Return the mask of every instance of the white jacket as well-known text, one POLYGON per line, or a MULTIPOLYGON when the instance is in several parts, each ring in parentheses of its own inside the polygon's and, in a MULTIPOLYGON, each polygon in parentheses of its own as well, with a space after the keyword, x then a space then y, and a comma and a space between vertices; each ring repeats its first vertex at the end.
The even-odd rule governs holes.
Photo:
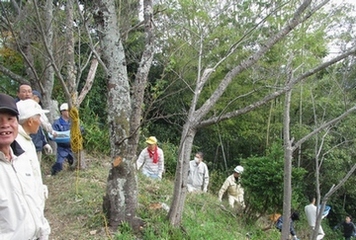
POLYGON ((4 154, 0 152, 0 220, 0 239, 5 240, 28 240, 39 239, 43 240, 48 239, 50 232, 50 228, 48 223, 44 216, 43 207, 43 193, 38 189, 41 188, 34 176, 32 167, 29 160, 24 153, 17 157, 11 152, 12 158, 11 162, 6 159, 4 154), (42 194, 38 194, 40 191, 42 194))
POLYGON ((33 142, 31 136, 26 133, 21 125, 19 125, 18 132, 18 136, 16 137, 16 141, 21 147, 24 152, 22 157, 26 157, 30 162, 31 166, 33 170, 34 176, 39 186, 38 190, 39 190, 38 194, 42 194, 44 198, 43 199, 42 203, 44 208, 45 199, 48 195, 47 190, 47 186, 42 184, 43 183, 40 164, 34 143, 33 142))
POLYGON ((189 162, 189 169, 187 185, 188 189, 189 192, 194 191, 200 191, 207 192, 207 190, 209 182, 209 172, 207 166, 204 162, 200 162, 198 165, 195 161, 196 160, 193 160, 189 162))

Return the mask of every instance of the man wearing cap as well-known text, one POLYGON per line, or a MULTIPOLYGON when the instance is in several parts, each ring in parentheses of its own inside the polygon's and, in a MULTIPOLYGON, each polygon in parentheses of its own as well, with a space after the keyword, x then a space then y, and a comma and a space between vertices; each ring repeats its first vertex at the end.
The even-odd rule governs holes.
POLYGON ((218 196, 219 201, 222 201, 222 198, 227 189, 228 193, 228 200, 229 204, 233 209, 235 201, 237 203, 239 208, 243 208, 245 207, 244 200, 244 190, 241 186, 240 181, 240 176, 244 170, 242 166, 238 165, 240 166, 235 167, 234 172, 234 173, 227 178, 224 182, 222 186, 219 191, 218 196))
POLYGON ((162 179, 162 175, 164 170, 164 157, 163 150, 157 146, 157 141, 156 137, 152 136, 146 139, 147 147, 141 151, 141 152, 136 163, 137 170, 139 170, 142 166, 142 173, 148 177, 155 179, 162 179))
MULTIPOLYGON (((43 110, 40 105, 30 98, 25 100, 21 100, 16 103, 19 114, 19 126, 18 135, 16 138, 16 142, 20 144, 21 148, 24 150, 26 157, 30 162, 33 169, 33 173, 39 184, 42 184, 42 177, 40 165, 38 157, 35 146, 30 135, 37 133, 39 128, 41 124, 41 115, 50 112, 47 110, 43 110)), ((43 192, 46 197, 47 195, 47 187, 43 185, 43 192)))
POLYGON ((207 166, 203 161, 203 152, 196 152, 194 160, 189 161, 189 168, 187 186, 188 192, 207 192, 209 181, 209 172, 207 166))
MULTIPOLYGON (((50 232, 50 228, 48 223, 44 216, 44 202, 43 185, 35 175, 34 170, 38 163, 37 156, 33 148, 33 155, 29 154, 25 145, 24 149, 14 140, 18 138, 18 133, 23 131, 22 127, 18 125, 19 118, 23 121, 19 113, 15 100, 11 97, 5 94, 0 94, 0 188, 0 233, 1 239, 31 239, 29 240, 39 239, 43 240, 48 239, 50 232)), ((31 125, 39 118, 36 109, 28 109, 28 112, 33 110, 33 114, 30 121, 30 131, 37 131, 35 125, 31 125)), ((31 138, 29 137, 31 143, 31 138)))
MULTIPOLYGON (((74 157, 73 153, 71 149, 70 141, 69 138, 67 142, 57 142, 57 154, 56 158, 57 158, 55 163, 52 167, 51 174, 52 176, 55 175, 63 169, 63 164, 66 158, 70 165, 72 165, 74 161, 74 157)), ((65 132, 71 129, 71 124, 69 114, 69 107, 67 103, 64 103, 60 105, 60 114, 61 114, 60 118, 54 121, 53 125, 52 125, 54 130, 57 131, 57 134, 60 134, 60 132, 65 132)))

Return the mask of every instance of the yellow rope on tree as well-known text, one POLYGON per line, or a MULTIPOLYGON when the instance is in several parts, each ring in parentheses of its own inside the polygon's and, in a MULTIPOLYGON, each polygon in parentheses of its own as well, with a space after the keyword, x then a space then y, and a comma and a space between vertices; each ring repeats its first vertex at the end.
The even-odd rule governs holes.
POLYGON ((73 152, 77 153, 81 150, 83 149, 83 139, 81 134, 79 118, 79 112, 77 108, 76 107, 72 107, 69 112, 69 115, 72 121, 71 126, 71 131, 70 129, 71 136, 70 138, 71 148, 73 152))

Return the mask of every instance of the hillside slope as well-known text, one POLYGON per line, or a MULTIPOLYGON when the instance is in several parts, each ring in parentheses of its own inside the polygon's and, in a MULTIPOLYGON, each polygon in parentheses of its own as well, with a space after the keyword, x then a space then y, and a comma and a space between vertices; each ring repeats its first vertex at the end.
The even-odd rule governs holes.
POLYGON ((147 240, 168 239, 214 240, 229 239, 243 240, 250 239, 267 239, 271 240, 280 238, 280 233, 273 228, 267 231, 262 231, 268 224, 249 223, 234 211, 228 207, 226 202, 220 203, 215 194, 187 194, 184 216, 181 228, 176 229, 171 227, 167 220, 167 208, 170 204, 173 193, 173 180, 164 178, 161 182, 152 180, 139 174, 139 205, 138 214, 146 223, 141 232, 133 233, 127 224, 123 226, 115 233, 110 233, 106 225, 106 220, 102 210, 102 198, 105 194, 106 182, 111 163, 109 158, 99 155, 95 156, 87 156, 88 168, 84 171, 73 171, 65 163, 65 169, 53 178, 45 176, 50 172, 50 168, 54 161, 54 156, 46 156, 42 163, 44 178, 44 183, 48 185, 50 195, 46 203, 45 214, 50 223, 52 229, 51 240, 64 240, 117 239, 124 240, 143 239, 147 240), (251 237, 246 237, 249 232, 251 237))

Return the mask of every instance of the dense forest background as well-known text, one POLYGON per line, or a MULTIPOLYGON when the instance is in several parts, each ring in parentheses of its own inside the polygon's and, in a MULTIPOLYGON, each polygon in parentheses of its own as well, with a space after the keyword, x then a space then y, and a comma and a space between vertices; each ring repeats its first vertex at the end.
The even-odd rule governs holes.
MULTIPOLYGON (((156 136, 165 153, 165 178, 174 179, 182 131, 196 91, 198 75, 210 74, 197 100, 197 107, 202 106, 227 74, 239 63, 264 48, 264 42, 281 29, 284 24, 292 19, 300 1, 252 1, 244 0, 218 3, 214 1, 154 1, 154 7, 155 45, 153 61, 148 75, 144 93, 137 155, 144 146, 144 139, 149 136, 156 136)), ((93 59, 100 59, 99 38, 91 19, 96 6, 89 1, 1 1, 0 69, 1 91, 16 97, 17 87, 25 82, 43 94, 45 108, 52 108, 53 102, 57 108, 62 102, 72 101, 79 109, 81 121, 85 128, 84 147, 88 152, 99 152, 110 156, 110 138, 108 118, 108 106, 107 74, 104 64, 99 64, 95 70, 95 77, 88 90, 88 77, 93 59), (79 104, 68 96, 79 96, 84 90, 88 93, 79 104), (72 3, 72 18, 67 17, 72 3), (73 55, 72 63, 66 58, 73 55)), ((245 167, 244 179, 247 207, 244 213, 254 219, 256 212, 261 214, 282 211, 283 195, 283 169, 284 157, 283 138, 284 94, 279 96, 246 113, 199 128, 194 138, 192 153, 202 150, 211 175, 209 192, 217 193, 223 181, 239 163, 245 167)), ((354 6, 346 4, 331 5, 328 1, 316 1, 308 7, 310 11, 320 5, 320 9, 308 17, 288 35, 272 46, 253 64, 236 76, 205 118, 218 118, 227 113, 253 105, 261 99, 282 89, 291 77, 303 76, 334 57, 351 51, 355 45, 355 24, 354 6)), ((319 171, 320 192, 325 195, 333 185, 338 183, 356 163, 356 115, 352 113, 342 120, 325 128, 302 144, 293 154, 292 196, 292 209, 302 209, 307 203, 307 196, 316 192, 316 172, 319 171)), ((355 51, 315 72, 293 86, 290 110, 291 136, 299 140, 324 123, 338 117, 356 104, 356 76, 355 51)), ((142 27, 141 5, 134 1, 122 1, 116 3, 129 83, 131 88, 135 83, 141 57, 145 49, 145 32, 142 27)), ((326 203, 333 207, 329 216, 329 222, 332 227, 342 220, 345 213, 356 217, 356 179, 353 175, 326 203)), ((57 117, 53 109, 51 119, 57 117)))

